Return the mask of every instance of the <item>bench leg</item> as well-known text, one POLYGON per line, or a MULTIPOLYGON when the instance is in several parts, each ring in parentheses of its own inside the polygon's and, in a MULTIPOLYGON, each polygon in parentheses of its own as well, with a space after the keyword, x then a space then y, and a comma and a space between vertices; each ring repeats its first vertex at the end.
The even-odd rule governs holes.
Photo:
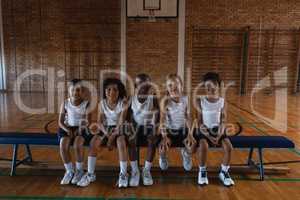
POLYGON ((259 158, 259 166, 260 176, 260 180, 263 181, 264 179, 264 171, 263 161, 263 157, 262 153, 263 155, 262 148, 258 148, 259 158))
POLYGON ((13 147, 13 155, 12 159, 11 168, 10 176, 14 176, 15 174, 17 162, 18 152, 18 144, 14 144, 13 147))
POLYGON ((26 158, 28 162, 32 162, 33 161, 32 158, 31 150, 29 145, 27 143, 26 147, 26 151, 27 157, 26 158))
POLYGON ((250 148, 249 155, 248 156, 247 165, 252 165, 253 163, 252 159, 253 153, 253 148, 250 148))

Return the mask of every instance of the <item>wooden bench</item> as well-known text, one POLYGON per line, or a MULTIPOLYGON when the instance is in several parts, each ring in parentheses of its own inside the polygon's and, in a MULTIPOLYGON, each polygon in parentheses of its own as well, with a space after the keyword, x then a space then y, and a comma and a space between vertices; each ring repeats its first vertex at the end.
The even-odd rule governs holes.
MULTIPOLYGON (((58 146, 59 144, 58 138, 56 134, 42 133, 28 133, 6 132, 2 132, 0 135, 0 144, 13 145, 13 153, 11 161, 11 170, 10 174, 11 176, 15 175, 17 166, 26 162, 32 162, 32 156, 31 152, 30 145, 44 145, 48 146, 53 145, 58 146), (25 145, 26 149, 26 157, 18 161, 18 153, 19 145, 25 145)), ((229 138, 234 148, 243 149, 249 149, 249 153, 247 161, 247 166, 254 166, 258 169, 260 176, 260 180, 264 180, 264 172, 263 153, 263 149, 279 149, 294 148, 295 146, 293 142, 287 138, 282 136, 233 136, 229 138), (254 150, 257 150, 259 159, 257 163, 252 160, 254 150)), ((138 155, 141 146, 138 144, 138 155)))

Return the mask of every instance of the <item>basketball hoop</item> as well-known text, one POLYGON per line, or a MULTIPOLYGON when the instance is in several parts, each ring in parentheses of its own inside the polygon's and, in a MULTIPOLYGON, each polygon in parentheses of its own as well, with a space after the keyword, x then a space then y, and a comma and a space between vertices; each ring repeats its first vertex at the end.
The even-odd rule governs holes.
POLYGON ((149 13, 148 20, 150 22, 156 22, 155 13, 155 9, 149 9, 149 13))

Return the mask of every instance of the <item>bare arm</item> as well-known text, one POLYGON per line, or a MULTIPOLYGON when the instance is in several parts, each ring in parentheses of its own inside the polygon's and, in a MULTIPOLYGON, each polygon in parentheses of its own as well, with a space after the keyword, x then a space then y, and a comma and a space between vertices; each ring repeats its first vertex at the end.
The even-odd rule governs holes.
POLYGON ((220 121, 219 136, 220 136, 224 134, 225 134, 226 123, 227 119, 227 105, 224 99, 224 106, 222 110, 221 111, 221 117, 220 121))
POLYGON ((97 122, 99 126, 99 127, 97 131, 98 134, 100 131, 104 133, 104 135, 107 135, 108 134, 104 126, 104 118, 105 118, 104 114, 102 110, 101 103, 99 103, 98 106, 98 111, 97 122))
POLYGON ((159 131, 162 135, 164 138, 167 134, 165 125, 166 113, 166 107, 167 101, 166 97, 164 97, 161 102, 160 105, 160 121, 159 130, 161 131, 159 131))
POLYGON ((126 121, 126 119, 128 111, 128 103, 129 103, 128 99, 124 99, 123 102, 123 109, 119 117, 116 129, 119 130, 120 130, 120 129, 124 124, 126 121))
POLYGON ((84 119, 86 120, 82 120, 80 123, 80 127, 88 127, 89 123, 90 125, 91 119, 91 112, 87 111, 89 110, 90 103, 88 101, 86 108, 84 115, 83 114, 83 119, 84 119))
POLYGON ((153 108, 152 112, 154 112, 153 119, 153 124, 155 124, 159 123, 160 119, 160 112, 158 99, 155 97, 153 100, 153 108))
POLYGON ((191 116, 190 109, 189 104, 190 106, 189 101, 188 99, 188 101, 185 114, 185 121, 186 127, 187 127, 189 131, 189 135, 192 135, 193 130, 191 130, 191 116))
POLYGON ((63 102, 60 108, 59 119, 59 127, 61 128, 68 133, 70 132, 70 130, 65 123, 65 121, 66 111, 64 107, 65 107, 65 102, 63 102))

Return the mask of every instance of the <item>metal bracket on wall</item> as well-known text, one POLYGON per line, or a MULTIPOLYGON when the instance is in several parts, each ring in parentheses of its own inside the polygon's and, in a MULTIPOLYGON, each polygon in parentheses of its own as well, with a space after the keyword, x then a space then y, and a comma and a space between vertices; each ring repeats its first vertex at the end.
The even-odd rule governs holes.
POLYGON ((245 95, 247 91, 246 90, 247 79, 248 69, 249 51, 249 45, 250 31, 250 27, 247 27, 244 33, 243 37, 242 54, 241 66, 240 75, 240 95, 245 95))

